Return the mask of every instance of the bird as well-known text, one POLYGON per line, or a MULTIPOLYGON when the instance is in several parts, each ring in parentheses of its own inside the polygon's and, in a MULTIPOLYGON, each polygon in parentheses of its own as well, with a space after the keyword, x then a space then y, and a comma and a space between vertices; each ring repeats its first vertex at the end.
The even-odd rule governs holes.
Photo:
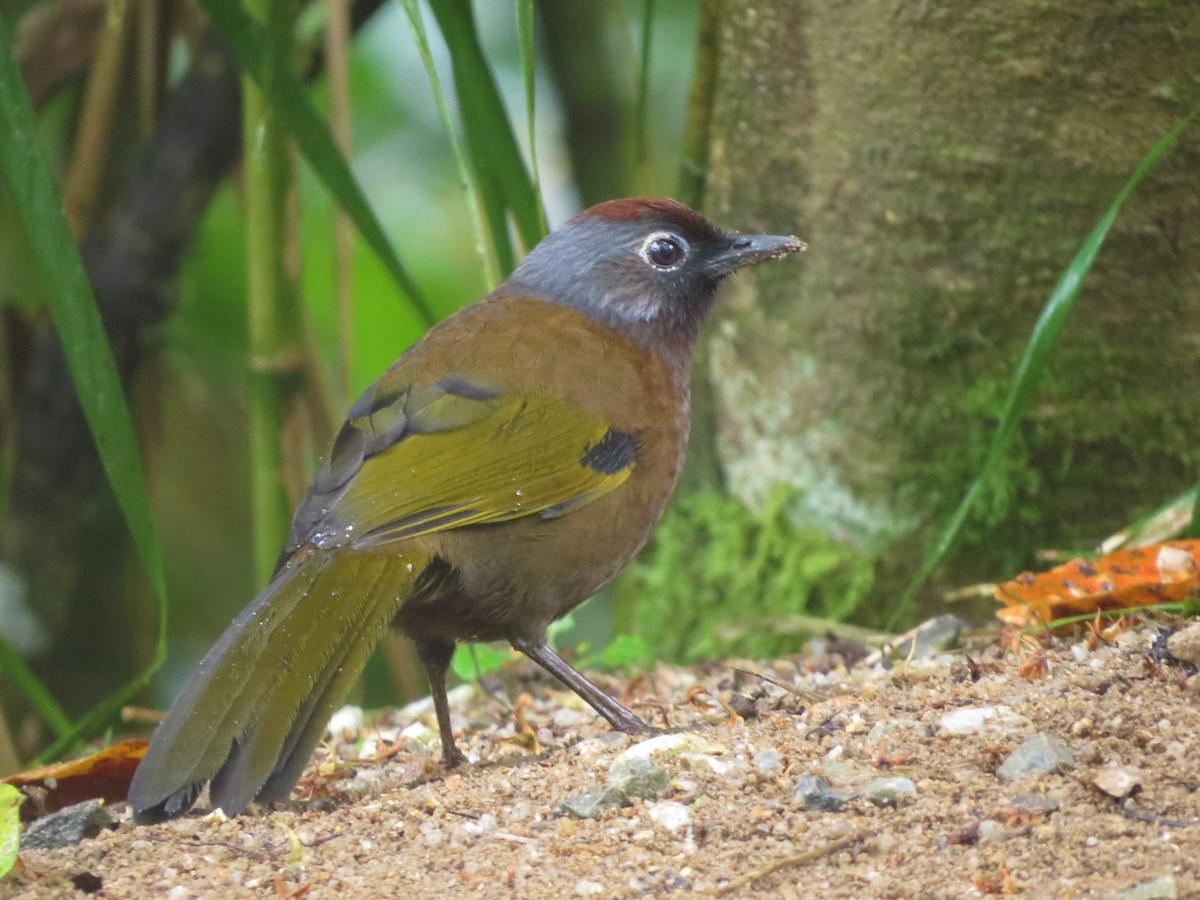
POLYGON ((153 735, 127 795, 136 823, 154 823, 186 813, 208 785, 210 805, 233 817, 252 804, 286 800, 312 755, 330 717, 359 676, 371 651, 389 625, 411 637, 430 686, 446 769, 466 761, 453 735, 446 692, 446 672, 457 643, 507 641, 578 694, 616 730, 636 735, 654 730, 561 658, 547 643, 547 627, 610 582, 647 542, 682 469, 690 427, 689 394, 691 360, 701 326, 722 282, 734 271, 806 249, 791 235, 726 233, 684 204, 667 198, 609 200, 583 211, 540 241, 499 288, 432 327, 354 401, 297 510, 273 577, 197 665, 153 735))

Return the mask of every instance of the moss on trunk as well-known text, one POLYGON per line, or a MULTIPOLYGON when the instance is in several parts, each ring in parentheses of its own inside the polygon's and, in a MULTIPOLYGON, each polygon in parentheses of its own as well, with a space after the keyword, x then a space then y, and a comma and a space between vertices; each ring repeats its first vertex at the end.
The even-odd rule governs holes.
MULTIPOLYGON (((710 347, 727 475, 740 495, 759 504, 779 481, 801 487, 796 515, 840 538, 878 551, 886 594, 908 575, 979 467, 1032 324, 1063 268, 1151 143, 1200 100, 1200 18, 1190 3, 1115 2, 1102 5, 1003 0, 961 5, 864 0, 841 3, 729 0, 725 7, 706 205, 714 219, 744 229, 791 229, 811 242, 810 254, 798 265, 771 267, 759 281, 743 283, 722 307, 710 347)), ((1030 563, 1034 547, 1088 544, 1193 482, 1200 467, 1200 138, 1193 128, 1123 210, 1092 274, 1002 475, 996 479, 943 578, 957 581, 1003 577, 1030 563)))

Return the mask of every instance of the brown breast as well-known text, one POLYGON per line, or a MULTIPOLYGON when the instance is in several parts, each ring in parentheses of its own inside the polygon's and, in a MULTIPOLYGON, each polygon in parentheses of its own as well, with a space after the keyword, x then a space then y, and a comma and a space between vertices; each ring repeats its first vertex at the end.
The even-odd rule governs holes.
POLYGON ((527 299, 502 298, 477 306, 434 337, 448 362, 469 368, 473 377, 492 379, 515 391, 552 394, 604 419, 613 428, 635 436, 638 450, 632 473, 624 484, 590 504, 552 519, 535 516, 495 525, 457 529, 434 535, 421 541, 458 571, 452 590, 426 604, 420 621, 401 621, 407 631, 449 639, 506 639, 516 636, 538 637, 550 621, 565 614, 611 580, 645 543, 658 520, 681 469, 689 430, 688 381, 683 373, 637 343, 573 309, 527 299))

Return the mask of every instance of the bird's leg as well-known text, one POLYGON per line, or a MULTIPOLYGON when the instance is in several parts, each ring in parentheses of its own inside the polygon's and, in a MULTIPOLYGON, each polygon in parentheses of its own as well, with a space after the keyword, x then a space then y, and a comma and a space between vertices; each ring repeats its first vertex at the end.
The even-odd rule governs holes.
POLYGON ((465 755, 457 748, 452 731, 446 688, 445 678, 455 647, 453 642, 434 640, 415 640, 418 657, 425 671, 430 687, 443 749, 442 764, 448 770, 468 761, 465 755))
POLYGON ((629 734, 643 734, 654 733, 655 729, 643 722, 639 717, 592 683, 563 659, 542 640, 512 639, 513 647, 526 655, 569 687, 610 723, 615 730, 629 734))

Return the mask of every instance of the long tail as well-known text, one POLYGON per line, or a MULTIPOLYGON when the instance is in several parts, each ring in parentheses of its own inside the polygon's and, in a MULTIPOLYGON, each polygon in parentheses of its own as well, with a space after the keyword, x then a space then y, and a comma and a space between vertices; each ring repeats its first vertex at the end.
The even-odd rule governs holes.
POLYGON ((374 645, 412 589, 413 583, 430 561, 426 555, 396 553, 393 546, 388 553, 357 550, 320 554, 279 573, 224 633, 189 678, 155 734, 133 780, 128 799, 138 823, 151 823, 176 816, 189 809, 206 783, 211 781, 211 801, 229 815, 239 814, 252 800, 269 801, 285 798, 301 774, 329 718, 361 672, 374 645))

